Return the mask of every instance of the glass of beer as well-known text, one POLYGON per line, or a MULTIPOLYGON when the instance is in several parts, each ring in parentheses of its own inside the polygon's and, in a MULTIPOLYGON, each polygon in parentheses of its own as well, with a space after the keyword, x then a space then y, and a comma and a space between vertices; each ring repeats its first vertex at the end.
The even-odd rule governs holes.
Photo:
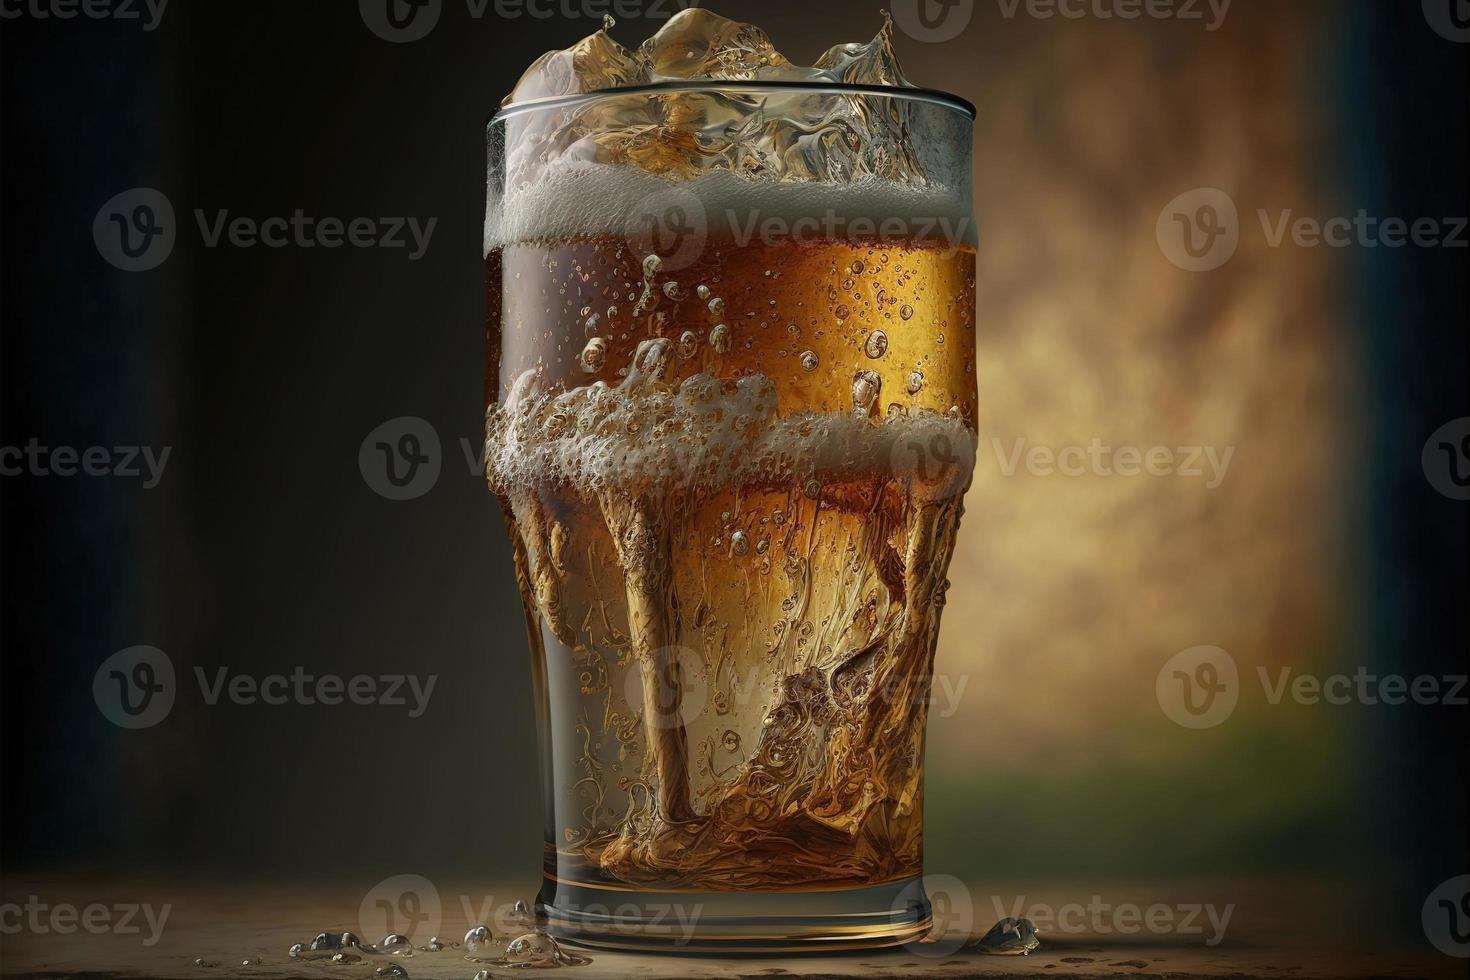
POLYGON ((974 242, 969 187, 972 107, 953 96, 911 88, 825 82, 671 81, 508 104, 488 124, 486 419, 488 479, 504 510, 530 639, 543 773, 546 865, 537 907, 553 937, 601 947, 751 951, 880 947, 919 939, 931 924, 922 878, 922 784, 926 712, 948 567, 975 454, 974 242))

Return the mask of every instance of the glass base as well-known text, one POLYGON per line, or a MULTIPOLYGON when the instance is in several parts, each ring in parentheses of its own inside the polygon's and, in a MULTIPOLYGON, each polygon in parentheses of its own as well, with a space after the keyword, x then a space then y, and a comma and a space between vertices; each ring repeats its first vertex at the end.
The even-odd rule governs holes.
POLYGON ((558 940, 594 948, 642 952, 767 953, 827 952, 900 946, 921 939, 932 927, 931 907, 919 876, 863 888, 798 892, 660 892, 620 887, 584 885, 546 877, 537 900, 538 918, 544 917, 547 931, 558 940))

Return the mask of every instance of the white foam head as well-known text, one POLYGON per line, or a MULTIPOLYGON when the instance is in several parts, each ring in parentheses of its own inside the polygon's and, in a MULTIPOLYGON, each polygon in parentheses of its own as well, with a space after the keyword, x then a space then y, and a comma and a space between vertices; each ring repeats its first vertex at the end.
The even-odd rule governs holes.
POLYGON ((513 384, 509 398, 487 416, 486 462, 493 490, 513 496, 534 489, 561 488, 590 497, 605 493, 666 495, 675 490, 691 492, 737 487, 788 488, 875 478, 896 479, 918 497, 944 498, 964 487, 974 460, 974 434, 959 417, 922 411, 873 419, 866 410, 824 413, 806 410, 778 416, 774 381, 759 374, 724 380, 700 373, 671 386, 662 380, 668 340, 645 341, 627 378, 616 388, 600 383, 568 390, 540 390, 538 371, 528 371, 513 384))
POLYGON ((573 167, 560 167, 489 198, 484 229, 484 252, 510 244, 592 236, 635 237, 646 233, 649 214, 663 214, 676 204, 697 230, 710 237, 734 236, 735 240, 798 237, 808 240, 923 240, 974 248, 975 238, 969 191, 931 185, 918 188, 871 175, 850 182, 780 181, 748 177, 718 170, 696 179, 674 181, 627 166, 588 163, 573 167))

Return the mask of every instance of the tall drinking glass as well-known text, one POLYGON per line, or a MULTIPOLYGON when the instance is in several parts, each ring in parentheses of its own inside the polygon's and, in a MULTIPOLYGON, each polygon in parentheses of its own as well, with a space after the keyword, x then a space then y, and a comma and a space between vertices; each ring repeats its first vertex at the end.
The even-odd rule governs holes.
POLYGON ((946 577, 975 450, 974 242, 970 214, 971 107, 955 98, 919 89, 774 82, 674 82, 510 105, 488 123, 486 419, 489 481, 504 510, 530 639, 543 773, 546 866, 538 904, 553 936, 604 947, 686 946, 702 950, 811 949, 897 945, 924 934, 931 914, 922 886, 922 783, 926 712, 946 577), (742 140, 759 140, 763 154, 744 154, 742 140))

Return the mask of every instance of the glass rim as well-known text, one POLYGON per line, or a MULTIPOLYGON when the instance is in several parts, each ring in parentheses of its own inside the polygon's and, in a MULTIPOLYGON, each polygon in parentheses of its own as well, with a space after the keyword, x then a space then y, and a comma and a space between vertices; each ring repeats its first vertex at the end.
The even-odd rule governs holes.
POLYGON ((623 95, 656 94, 667 92, 712 92, 725 91, 748 92, 797 92, 879 96, 933 104, 962 114, 973 121, 978 113, 974 104, 959 96, 939 90, 918 87, 873 85, 833 82, 778 80, 734 80, 699 79, 664 81, 631 86, 603 88, 584 93, 537 98, 502 106, 490 116, 487 125, 527 111, 561 108, 623 95))

